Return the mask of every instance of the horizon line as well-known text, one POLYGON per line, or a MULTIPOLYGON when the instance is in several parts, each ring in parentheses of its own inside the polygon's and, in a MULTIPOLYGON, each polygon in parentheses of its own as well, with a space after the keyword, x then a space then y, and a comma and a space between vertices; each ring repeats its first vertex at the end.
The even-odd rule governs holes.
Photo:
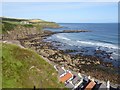
MULTIPOLYGON (((117 22, 59 22, 53 21, 51 22, 60 23, 119 23, 117 22)), ((0 16, 0 17, 4 18, 8 18, 21 19, 39 19, 43 20, 45 19, 37 18, 24 18, 16 17, 4 16, 0 16)), ((50 22, 52 21, 46 20, 44 20, 50 22)))

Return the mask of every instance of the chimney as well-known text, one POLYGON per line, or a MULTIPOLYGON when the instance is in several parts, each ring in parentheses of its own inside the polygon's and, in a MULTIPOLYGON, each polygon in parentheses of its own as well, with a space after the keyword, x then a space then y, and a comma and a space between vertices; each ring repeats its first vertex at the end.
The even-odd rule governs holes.
POLYGON ((91 79, 90 75, 89 77, 88 75, 88 79, 91 79))
POLYGON ((107 90, 110 90, 110 81, 108 79, 107 84, 107 90))

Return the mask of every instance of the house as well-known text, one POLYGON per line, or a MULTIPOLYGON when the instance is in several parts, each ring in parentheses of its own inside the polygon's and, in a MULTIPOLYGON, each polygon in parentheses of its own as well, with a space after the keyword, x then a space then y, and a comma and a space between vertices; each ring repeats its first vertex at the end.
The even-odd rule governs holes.
POLYGON ((20 24, 31 24, 27 21, 21 21, 20 24))
POLYGON ((65 71, 64 67, 61 68, 55 65, 54 67, 58 73, 59 75, 59 77, 61 77, 65 75, 66 73, 66 69, 65 71))
POLYGON ((54 68, 55 68, 59 75, 59 80, 60 82, 65 83, 65 85, 66 87, 76 89, 77 88, 82 84, 83 80, 83 79, 80 73, 74 75, 70 72, 72 71, 67 70, 66 71, 64 67, 60 67, 55 65, 54 68))
POLYGON ((97 84, 93 81, 90 81, 86 87, 85 86, 85 90, 92 90, 92 88, 97 84))
POLYGON ((80 74, 79 72, 78 75, 76 75, 74 79, 73 78, 72 82, 74 86, 74 89, 81 85, 83 81, 83 79, 81 75, 80 74))
POLYGON ((107 90, 107 86, 102 83, 98 89, 99 90, 104 90, 102 89, 107 90))
POLYGON ((65 86, 65 87, 73 89, 74 87, 74 85, 72 83, 68 82, 67 82, 65 86))
POLYGON ((73 74, 69 71, 70 72, 67 72, 64 76, 60 77, 60 82, 64 83, 68 82, 73 78, 73 74))

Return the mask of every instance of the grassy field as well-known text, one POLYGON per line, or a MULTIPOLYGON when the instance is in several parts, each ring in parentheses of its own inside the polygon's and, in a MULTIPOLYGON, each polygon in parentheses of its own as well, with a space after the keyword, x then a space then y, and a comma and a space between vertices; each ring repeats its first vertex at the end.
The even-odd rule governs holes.
POLYGON ((18 47, 18 46, 10 44, 2 44, 2 52, 3 50, 2 57, 2 75, 2 87, 5 88, 33 88, 35 86, 37 88, 58 88, 63 87, 65 86, 60 83, 57 78, 57 73, 53 67, 44 60, 36 53, 30 50, 18 47))

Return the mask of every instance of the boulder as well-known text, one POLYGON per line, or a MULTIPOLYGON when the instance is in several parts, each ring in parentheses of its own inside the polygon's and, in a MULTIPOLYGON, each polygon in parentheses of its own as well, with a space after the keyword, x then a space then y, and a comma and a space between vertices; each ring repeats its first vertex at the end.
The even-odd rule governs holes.
POLYGON ((45 45, 41 47, 44 49, 48 49, 48 47, 49 46, 45 45))
POLYGON ((112 63, 106 63, 106 66, 109 67, 113 67, 112 63))
POLYGON ((39 54, 40 54, 45 57, 48 57, 50 55, 48 54, 42 49, 43 50, 40 50, 39 54))
POLYGON ((85 61, 81 61, 81 64, 85 64, 85 61))
POLYGON ((75 67, 77 65, 70 63, 70 66, 75 67))
POLYGON ((92 63, 88 62, 85 64, 89 65, 92 63))
POLYGON ((57 52, 51 49, 47 49, 47 53, 50 55, 53 55, 57 52))
POLYGON ((72 62, 70 55, 63 55, 63 59, 69 63, 73 63, 72 62))
POLYGON ((100 61, 95 61, 94 64, 99 65, 100 65, 100 61))
POLYGON ((55 61, 55 59, 51 58, 47 58, 51 61, 55 61))
POLYGON ((60 62, 61 65, 66 65, 66 62, 60 62))
POLYGON ((73 72, 74 71, 78 72, 80 70, 76 68, 73 68, 73 72))
POLYGON ((79 63, 79 61, 75 59, 74 61, 73 59, 73 64, 74 64, 78 65, 79 63))
POLYGON ((57 61, 63 61, 63 60, 60 56, 59 58, 58 56, 57 61))

